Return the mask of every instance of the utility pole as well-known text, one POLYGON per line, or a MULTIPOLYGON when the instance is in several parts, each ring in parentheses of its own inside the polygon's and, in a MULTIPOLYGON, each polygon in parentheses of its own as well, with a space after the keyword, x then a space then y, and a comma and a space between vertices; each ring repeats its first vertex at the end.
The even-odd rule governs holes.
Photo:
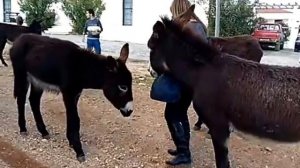
POLYGON ((216 0, 216 11, 215 26, 215 37, 219 37, 220 27, 220 0, 216 0))

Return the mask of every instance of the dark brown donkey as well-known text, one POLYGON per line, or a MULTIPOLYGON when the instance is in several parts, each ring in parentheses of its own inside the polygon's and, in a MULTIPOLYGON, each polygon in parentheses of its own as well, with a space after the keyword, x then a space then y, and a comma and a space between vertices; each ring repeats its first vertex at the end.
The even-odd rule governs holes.
MULTIPOLYGON (((217 48, 222 52, 227 53, 238 56, 245 59, 251 60, 259 63, 263 55, 263 51, 260 45, 258 40, 249 35, 239 35, 241 36, 225 37, 207 37, 208 43, 217 48)), ((196 5, 192 5, 186 12, 174 19, 174 21, 178 24, 179 24, 183 31, 185 31, 196 37, 201 39, 205 37, 200 36, 202 35, 197 31, 197 26, 194 25, 200 24, 203 28, 204 27, 206 26, 200 21, 195 20, 191 20, 195 15, 194 10, 196 5)))
POLYGON ((238 56, 245 59, 250 60, 257 62, 260 62, 263 55, 263 51, 260 45, 258 40, 249 35, 239 35, 241 36, 223 37, 225 38, 217 37, 208 37, 209 43, 213 46, 219 48, 221 52, 222 52, 238 56))
MULTIPOLYGON (((222 52, 231 54, 239 57, 257 62, 261 62, 260 61, 263 55, 263 51, 257 39, 256 39, 251 36, 238 36, 221 38, 219 37, 206 37, 207 30, 205 26, 194 13, 195 5, 192 5, 187 11, 172 20, 178 24, 179 24, 182 30, 192 35, 197 38, 202 39, 211 45, 217 48, 222 52), (197 20, 190 20, 193 18, 198 18, 197 20)), ((199 118, 195 125, 194 130, 200 130, 202 123, 201 118, 199 118)), ((149 70, 152 76, 157 76, 157 73, 161 73, 160 71, 154 72, 150 65, 148 70, 149 70)), ((187 111, 188 106, 185 110, 187 111)), ((176 103, 179 104, 180 102, 176 103)))
POLYGON ((40 22, 34 20, 27 28, 27 26, 11 25, 13 24, 0 23, 0 59, 2 63, 4 66, 8 66, 3 57, 3 50, 7 42, 11 44, 12 44, 17 37, 21 34, 26 33, 35 33, 41 35, 42 31, 42 28, 40 22))
POLYGON ((80 162, 84 161, 85 157, 80 140, 79 132, 80 128, 80 119, 78 115, 77 104, 81 93, 83 89, 102 89, 106 98, 112 103, 114 107, 120 110, 121 114, 125 117, 130 116, 133 111, 132 82, 131 72, 127 68, 125 64, 129 53, 129 47, 127 43, 122 47, 118 60, 108 56, 97 55, 91 52, 81 48, 75 44, 71 42, 48 37, 31 34, 24 34, 16 39, 10 51, 10 55, 12 63, 14 75, 14 96, 17 100, 19 118, 18 120, 21 134, 27 135, 24 105, 25 107, 26 96, 29 84, 31 85, 29 100, 36 123, 38 131, 41 133, 43 138, 49 138, 49 134, 42 119, 40 108, 40 102, 43 91, 49 91, 58 93, 61 92, 66 109, 67 119, 67 136, 70 145, 75 150, 77 158, 80 162))
POLYGON ((175 23, 167 18, 163 18, 163 22, 157 21, 153 28, 153 33, 148 42, 148 46, 151 50, 150 57, 152 67, 163 69, 165 73, 170 73, 178 80, 184 83, 193 90, 193 105, 195 110, 210 130, 215 153, 216 164, 217 168, 229 168, 228 150, 227 141, 230 135, 229 128, 230 122, 239 130, 260 137, 282 142, 295 142, 300 141, 300 115, 299 111, 300 103, 300 68, 269 65, 261 64, 224 53, 185 32, 175 23))

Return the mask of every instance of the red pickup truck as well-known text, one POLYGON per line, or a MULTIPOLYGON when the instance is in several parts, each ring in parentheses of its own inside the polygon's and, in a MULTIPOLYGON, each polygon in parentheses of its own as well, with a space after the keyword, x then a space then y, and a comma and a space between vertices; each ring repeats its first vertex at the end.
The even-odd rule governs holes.
POLYGON ((281 24, 271 23, 265 23, 258 25, 258 26, 252 34, 253 37, 257 39, 262 47, 269 46, 274 46, 276 51, 283 49, 284 45, 284 35, 285 37, 281 24))

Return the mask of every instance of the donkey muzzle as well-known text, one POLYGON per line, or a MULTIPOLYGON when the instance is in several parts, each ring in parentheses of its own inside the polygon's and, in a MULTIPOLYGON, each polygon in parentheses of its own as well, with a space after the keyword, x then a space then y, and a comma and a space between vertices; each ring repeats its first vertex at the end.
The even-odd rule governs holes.
POLYGON ((125 107, 121 108, 120 109, 121 114, 125 117, 129 117, 133 111, 133 102, 131 101, 127 103, 126 103, 125 107))

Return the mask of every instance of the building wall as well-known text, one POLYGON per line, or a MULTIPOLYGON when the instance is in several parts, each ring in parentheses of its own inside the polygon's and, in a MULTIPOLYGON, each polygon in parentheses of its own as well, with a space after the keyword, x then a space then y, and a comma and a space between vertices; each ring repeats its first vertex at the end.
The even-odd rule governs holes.
POLYGON ((165 0, 163 1, 159 0, 143 1, 137 0, 133 0, 132 22, 132 26, 122 26, 123 10, 122 8, 123 4, 122 0, 115 0, 113 1, 109 0, 105 1, 106 9, 103 13, 101 17, 101 21, 103 25, 104 30, 101 35, 103 39, 112 40, 129 41, 140 43, 146 43, 147 38, 149 38, 151 34, 153 24, 159 19, 159 15, 166 14, 170 15, 168 7, 172 0, 165 0))
MULTIPOLYGON (((20 11, 20 6, 18 4, 18 0, 11 0, 11 12, 20 12, 21 17, 22 15, 22 17, 26 16, 22 13, 20 11)), ((3 1, 5 0, 0 0, 0 22, 3 22, 4 16, 3 5, 3 1)))
MULTIPOLYGON (((151 34, 153 24, 158 20, 160 15, 166 15, 171 16, 170 7, 172 0, 133 0, 132 26, 123 26, 123 0, 104 0, 105 5, 105 9, 100 19, 102 23, 104 30, 101 35, 101 39, 108 40, 121 41, 125 41, 145 44, 151 34)), ((58 15, 58 19, 55 26, 47 31, 47 33, 60 34, 66 34, 71 31, 70 21, 63 11, 58 7, 62 4, 56 4, 56 12, 58 15)), ((195 12, 202 21, 207 25, 207 17, 204 11, 203 7, 196 4, 195 12)))
MULTIPOLYGON (((171 16, 170 10, 170 6, 173 0, 133 0, 132 26, 122 26, 123 10, 123 0, 105 0, 106 8, 101 17, 101 21, 103 25, 104 30, 101 35, 102 39, 110 40, 129 41, 139 43, 146 43, 151 34, 153 24, 158 20, 160 15, 166 15, 171 16)), ((195 10, 197 14, 200 18, 204 18, 204 22, 207 22, 206 16, 203 10, 202 11, 198 5, 195 10)))
POLYGON ((291 28, 291 33, 289 43, 289 48, 295 49, 294 48, 295 41, 297 37, 300 32, 299 33, 300 21, 300 9, 298 9, 294 8, 293 13, 293 14, 290 19, 289 21, 289 25, 291 28))
POLYGON ((18 0, 11 0, 11 11, 14 12, 20 12, 20 6, 18 4, 18 0))
POLYGON ((4 13, 3 8, 3 0, 0 0, 0 22, 3 22, 3 16, 4 18, 3 14, 4 16, 3 11, 4 13))

